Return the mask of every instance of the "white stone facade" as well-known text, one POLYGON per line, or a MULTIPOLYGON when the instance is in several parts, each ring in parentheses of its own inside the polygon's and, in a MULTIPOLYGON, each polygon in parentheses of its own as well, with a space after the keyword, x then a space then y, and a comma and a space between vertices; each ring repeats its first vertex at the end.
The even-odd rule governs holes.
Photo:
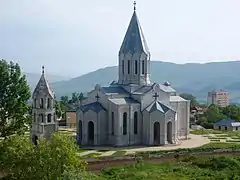
POLYGON ((154 145, 177 144, 182 138, 187 139, 189 132, 190 102, 178 96, 175 90, 174 90, 167 81, 163 84, 151 83, 149 76, 150 72, 150 53, 141 29, 135 10, 133 15, 119 53, 119 77, 118 82, 113 81, 109 87, 102 87, 98 85, 88 94, 88 98, 82 102, 81 106, 77 111, 77 137, 78 143, 84 146, 122 146, 145 145, 154 145))

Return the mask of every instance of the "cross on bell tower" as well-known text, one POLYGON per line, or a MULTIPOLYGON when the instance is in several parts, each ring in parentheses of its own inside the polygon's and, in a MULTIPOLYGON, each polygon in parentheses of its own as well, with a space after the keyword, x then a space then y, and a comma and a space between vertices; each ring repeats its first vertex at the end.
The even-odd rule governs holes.
POLYGON ((156 100, 157 100, 159 96, 156 92, 153 96, 155 99, 156 100))
POLYGON ((42 66, 42 74, 44 74, 44 66, 42 66))
POLYGON ((136 11, 136 1, 133 2, 134 7, 134 11, 136 11))

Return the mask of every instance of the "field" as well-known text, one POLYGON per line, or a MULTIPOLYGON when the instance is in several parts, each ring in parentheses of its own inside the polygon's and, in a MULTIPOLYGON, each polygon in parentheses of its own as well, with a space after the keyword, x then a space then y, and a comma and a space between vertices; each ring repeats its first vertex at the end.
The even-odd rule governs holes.
POLYGON ((161 163, 157 162, 153 163, 138 161, 135 164, 116 167, 104 170, 98 175, 93 179, 100 180, 108 179, 115 180, 123 179, 126 180, 136 180, 140 179, 155 180, 187 180, 191 179, 204 180, 215 180, 240 179, 240 170, 239 172, 240 164, 240 158, 233 156, 206 156, 201 157, 195 156, 189 156, 179 161, 173 160, 170 162, 161 163))
POLYGON ((240 132, 238 131, 225 131, 209 130, 194 130, 196 131, 191 131, 192 134, 199 135, 203 135, 201 136, 206 137, 212 142, 223 142, 230 143, 228 142, 233 143, 240 143, 240 132))

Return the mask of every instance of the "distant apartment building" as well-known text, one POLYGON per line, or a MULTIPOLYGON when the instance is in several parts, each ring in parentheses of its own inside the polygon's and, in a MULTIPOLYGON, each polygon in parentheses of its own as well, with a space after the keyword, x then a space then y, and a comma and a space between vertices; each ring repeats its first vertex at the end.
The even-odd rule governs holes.
POLYGON ((209 92, 208 93, 207 101, 208 105, 214 104, 220 107, 225 107, 229 105, 229 96, 228 92, 221 89, 222 90, 217 90, 216 92, 216 90, 209 92))

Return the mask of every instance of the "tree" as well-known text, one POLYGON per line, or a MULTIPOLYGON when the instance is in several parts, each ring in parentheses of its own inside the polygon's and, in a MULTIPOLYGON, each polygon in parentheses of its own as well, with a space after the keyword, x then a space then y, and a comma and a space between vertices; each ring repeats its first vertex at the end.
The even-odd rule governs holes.
POLYGON ((56 115, 58 118, 63 117, 61 116, 65 113, 63 113, 63 109, 61 105, 62 104, 57 101, 55 101, 55 107, 56 115))
POLYGON ((68 96, 61 96, 60 100, 61 99, 60 101, 61 103, 62 104, 66 106, 68 105, 69 101, 69 100, 68 96))
POLYGON ((229 105, 229 106, 222 108, 222 110, 223 114, 229 118, 230 119, 237 120, 235 121, 240 121, 240 108, 238 106, 234 105, 229 105))
POLYGON ((72 94, 71 103, 76 103, 79 99, 79 93, 75 92, 73 93, 72 94))
POLYGON ((27 103, 30 97, 30 91, 25 75, 21 75, 21 70, 19 65, 12 62, 8 63, 4 60, 0 60, 0 137, 6 137, 16 133, 20 133, 25 131, 28 126, 30 119, 29 112, 29 107, 27 103))
POLYGON ((0 169, 6 169, 9 176, 7 179, 32 180, 30 179, 46 179, 51 180, 60 179, 64 171, 80 171, 80 173, 85 171, 85 162, 80 161, 79 157, 77 155, 77 147, 74 143, 74 141, 71 137, 57 133, 52 135, 51 140, 39 140, 38 146, 35 146, 29 142, 29 138, 25 136, 13 136, 3 142, 1 146, 0 155, 0 169))
POLYGON ((211 107, 210 105, 205 113, 205 116, 207 119, 209 123, 214 123, 222 119, 226 119, 228 117, 226 116, 222 113, 221 107, 220 109, 219 107, 215 105, 211 105, 211 107))
POLYGON ((199 104, 196 99, 196 97, 191 94, 187 93, 184 93, 180 94, 181 97, 185 99, 190 101, 190 105, 191 107, 196 106, 200 105, 199 104))

